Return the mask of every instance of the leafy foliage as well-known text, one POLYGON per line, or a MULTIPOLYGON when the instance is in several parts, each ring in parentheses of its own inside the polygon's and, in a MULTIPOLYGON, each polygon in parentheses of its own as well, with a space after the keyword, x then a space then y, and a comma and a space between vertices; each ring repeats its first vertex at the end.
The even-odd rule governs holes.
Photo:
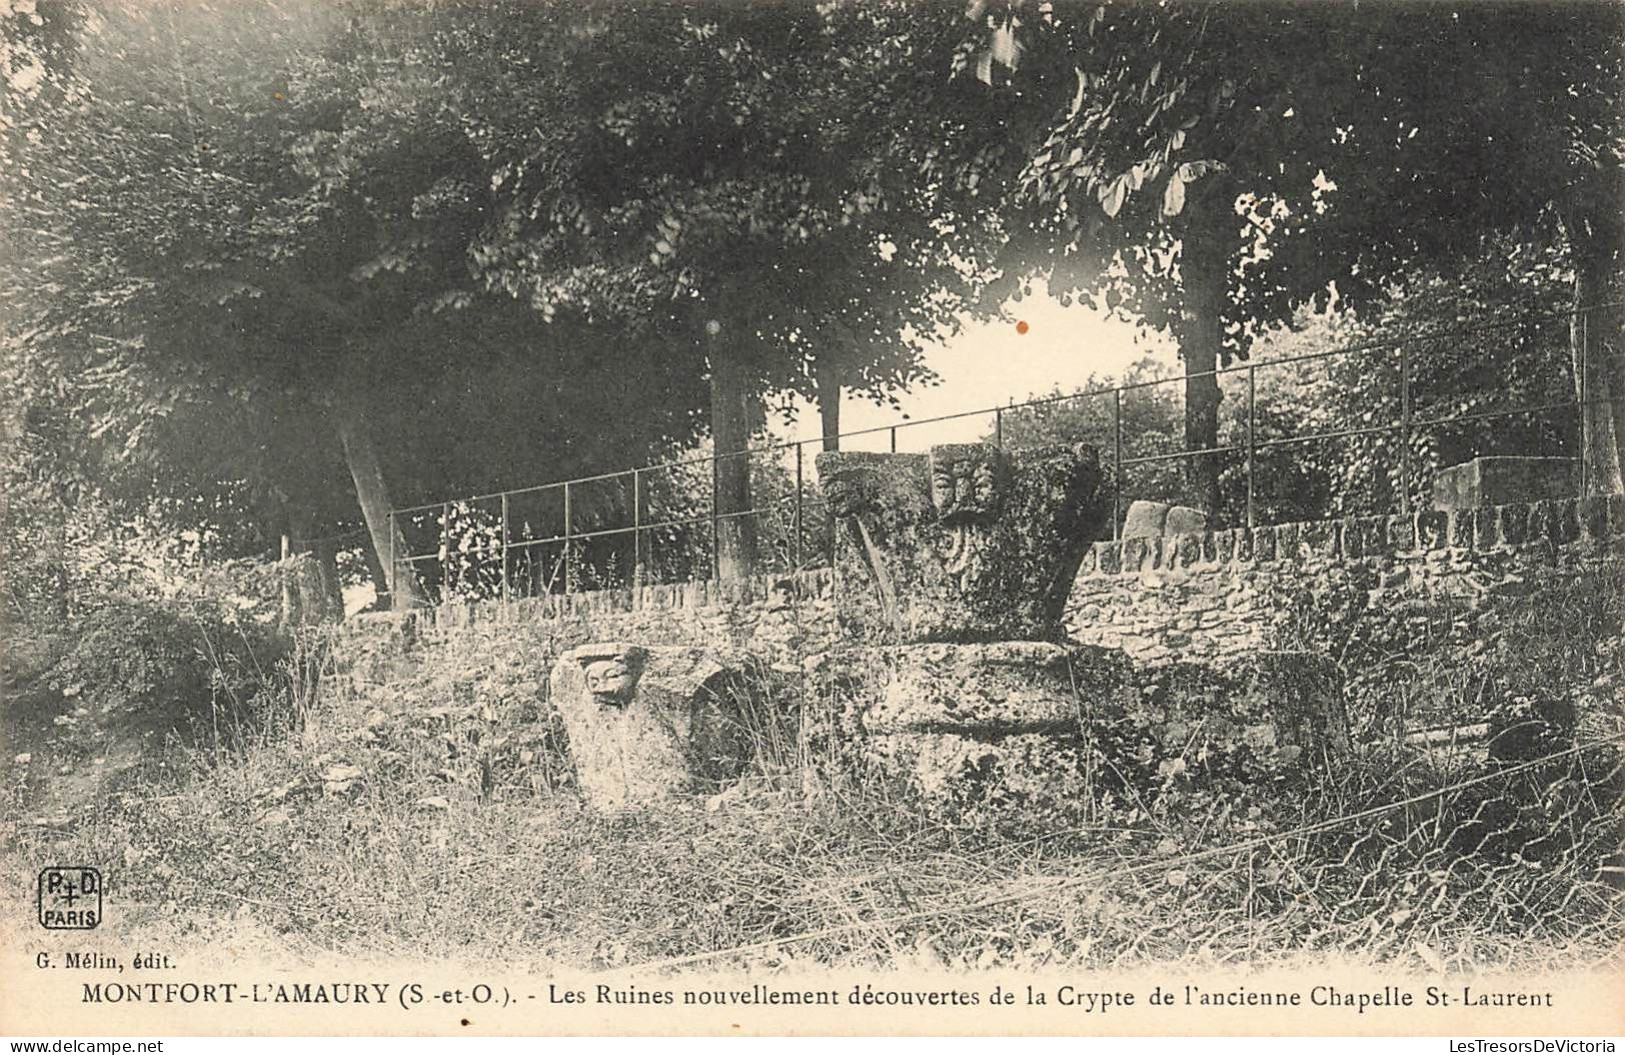
POLYGON ((1028 5, 1014 2, 974 5, 977 29, 962 47, 960 69, 997 86, 1007 106, 1032 132, 1019 182, 1030 222, 1017 250, 1051 258, 1061 279, 1112 292, 1151 322, 1179 327, 1174 242, 1190 233, 1195 198, 1210 201, 1230 270, 1227 346, 1244 357, 1247 337, 1335 285, 1341 298, 1356 304, 1386 295, 1385 282, 1409 268, 1445 269, 1478 256, 1485 233, 1549 236, 1553 220, 1582 225, 1616 212, 1625 140, 1621 113, 1620 12, 1607 5, 1557 9, 1535 4, 1389 6, 1352 13, 1342 8, 1173 4, 1028 5))
MULTIPOLYGON (((1245 369, 1220 378, 1225 397, 1217 440, 1226 447, 1221 473, 1221 515, 1229 523, 1245 521, 1249 406, 1256 449, 1253 483, 1256 522, 1275 523, 1390 512, 1400 508, 1403 490, 1418 507, 1430 503, 1433 474, 1440 468, 1487 455, 1570 456, 1578 453, 1577 415, 1571 406, 1572 372, 1567 356, 1568 318, 1560 312, 1561 287, 1545 256, 1533 267, 1513 248, 1510 256, 1481 257, 1465 277, 1416 272, 1382 304, 1358 313, 1341 303, 1323 311, 1301 308, 1289 325, 1272 327, 1255 338, 1252 394, 1245 369), (1403 455, 1403 370, 1408 370, 1412 420, 1408 455, 1403 455)), ((1145 359, 1118 378, 1093 378, 1071 396, 1056 392, 1042 404, 1004 413, 1004 437, 1012 445, 1084 441, 1096 446, 1108 469, 1116 459, 1116 412, 1109 387, 1132 386, 1122 393, 1123 499, 1178 501, 1183 496, 1177 459, 1149 460, 1184 449, 1183 404, 1174 378, 1158 377, 1154 362, 1145 359)))

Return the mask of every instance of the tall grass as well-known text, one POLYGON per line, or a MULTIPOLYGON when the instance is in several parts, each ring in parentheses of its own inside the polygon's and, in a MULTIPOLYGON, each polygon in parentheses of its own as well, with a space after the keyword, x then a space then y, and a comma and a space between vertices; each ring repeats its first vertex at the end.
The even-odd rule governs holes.
POLYGON ((1447 971, 1611 963, 1624 943, 1625 787, 1615 571, 1589 569, 1564 590, 1508 610, 1466 660, 1416 651, 1410 714, 1473 715, 1479 703, 1561 694, 1582 718, 1514 751, 1483 743, 1414 741, 1373 724, 1364 745, 1331 767, 1296 769, 1277 778, 1202 790, 1177 781, 1140 783, 1090 754, 1078 795, 1062 803, 1013 800, 959 819, 925 810, 904 781, 851 747, 838 706, 815 679, 755 669, 724 707, 746 747, 746 777, 726 794, 667 809, 603 816, 578 805, 565 733, 546 696, 546 672, 559 645, 536 628, 478 628, 419 652, 395 673, 363 670, 322 634, 296 635, 283 655, 228 658, 227 641, 210 645, 220 731, 209 750, 158 750, 69 828, 35 826, 20 809, 3 821, 4 872, 24 886, 41 859, 66 857, 106 866, 116 936, 188 944, 274 942, 282 951, 527 960, 604 968, 671 961, 772 967, 789 963, 1093 969, 1152 963, 1260 965, 1328 956, 1447 971), (335 781, 336 766, 360 775, 335 781))

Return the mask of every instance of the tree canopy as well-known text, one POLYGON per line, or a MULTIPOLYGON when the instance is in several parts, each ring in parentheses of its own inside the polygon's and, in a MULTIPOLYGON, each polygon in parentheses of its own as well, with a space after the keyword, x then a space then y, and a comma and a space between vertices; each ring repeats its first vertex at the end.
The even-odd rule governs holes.
MULTIPOLYGON (((993 311, 1035 271, 1054 289, 1174 330, 1186 359, 1185 446, 1215 447, 1222 417, 1211 370, 1307 303, 1368 304, 1511 246, 1563 272, 1578 303, 1607 300, 1617 280, 1625 165, 1620 7, 1606 4, 1218 5, 977 1, 970 9, 870 0, 796 7, 660 0, 445 5, 427 0, 241 0, 165 6, 112 0, 11 3, 1 17, 6 90, 0 102, 0 311, 5 312, 7 379, 40 421, 87 420, 80 444, 104 474, 181 496, 215 489, 297 534, 364 520, 376 555, 395 549, 387 510, 423 499, 624 467, 711 433, 725 576, 751 570, 749 443, 768 399, 793 392, 836 403, 842 387, 883 400, 928 375, 923 340, 969 313, 993 311)), ((1618 489, 1625 371, 1616 311, 1571 340, 1596 482, 1618 489)), ((1216 510, 1220 467, 1203 454, 1190 459, 1189 488, 1216 510)))
MULTIPOLYGON (((1070 285, 1179 334, 1192 374, 1246 353, 1250 337, 1335 288, 1346 304, 1370 303, 1409 269, 1467 266, 1491 237, 1515 234, 1534 243, 1561 234, 1577 272, 1616 272, 1625 128, 1620 110, 1622 10, 1614 4, 1380 4, 1353 10, 1334 5, 1044 4, 977 4, 960 76, 977 76, 1006 100, 1024 130, 1018 234, 1010 244, 1013 273, 1034 265, 1052 269, 1051 288, 1070 285)), ((1187 445, 1211 446, 1217 431, 1217 392, 1194 379, 1187 392, 1187 445)), ((1618 345, 1593 359, 1619 369, 1618 345)))

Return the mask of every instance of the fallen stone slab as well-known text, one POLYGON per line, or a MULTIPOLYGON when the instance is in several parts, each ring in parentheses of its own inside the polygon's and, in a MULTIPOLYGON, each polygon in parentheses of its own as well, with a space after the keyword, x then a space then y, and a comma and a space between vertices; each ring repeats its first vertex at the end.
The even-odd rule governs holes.
POLYGON ((1128 783, 1145 795, 1177 782, 1216 779, 1265 780, 1303 766, 1325 766, 1351 749, 1340 672, 1328 658, 1305 652, 1258 652, 1220 670, 1195 664, 1134 665, 1120 650, 1049 642, 933 643, 855 648, 817 658, 808 671, 840 709, 843 735, 855 746, 854 756, 904 778, 931 808, 950 814, 974 803, 1009 798, 1061 800, 1099 792, 1104 783, 1128 783))

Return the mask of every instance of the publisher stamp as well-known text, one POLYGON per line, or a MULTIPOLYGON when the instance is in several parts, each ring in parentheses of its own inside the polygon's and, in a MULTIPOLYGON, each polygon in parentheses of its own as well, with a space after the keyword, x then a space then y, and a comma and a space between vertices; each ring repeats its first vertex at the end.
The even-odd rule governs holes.
POLYGON ((102 919, 102 880, 98 869, 84 866, 52 866, 39 872, 37 900, 39 922, 42 927, 55 930, 90 930, 98 926, 102 919))

